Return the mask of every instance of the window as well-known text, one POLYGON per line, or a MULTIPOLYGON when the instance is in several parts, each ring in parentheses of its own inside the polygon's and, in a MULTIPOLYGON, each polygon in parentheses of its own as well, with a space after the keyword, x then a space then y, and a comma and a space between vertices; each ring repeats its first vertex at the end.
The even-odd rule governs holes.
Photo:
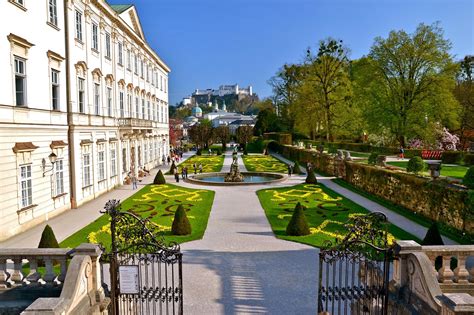
POLYGON ((147 63, 146 66, 146 80, 149 81, 149 67, 147 63))
POLYGON ((139 98, 137 97, 135 97, 135 117, 138 118, 139 118, 139 98))
POLYGON ((24 0, 14 0, 15 2, 19 4, 24 5, 24 0))
POLYGON ((167 80, 165 77, 164 82, 164 92, 167 93, 167 80))
POLYGON ((120 117, 124 118, 124 92, 122 91, 121 90, 119 96, 120 112, 120 117))
POLYGON ((64 175, 63 160, 61 159, 56 161, 55 166, 55 184, 56 182, 55 189, 55 197, 64 193, 64 175))
POLYGON ((85 96, 84 83, 84 79, 80 78, 78 78, 78 100, 79 112, 81 113, 85 113, 85 96))
POLYGON ((121 65, 123 64, 123 44, 120 42, 118 42, 118 64, 121 65))
POLYGON ((55 110, 59 110, 59 95, 60 91, 59 86, 59 72, 55 70, 51 70, 51 89, 52 105, 52 109, 55 110))
POLYGON ((76 32, 76 39, 80 41, 84 40, 83 39, 82 32, 82 14, 81 12, 76 10, 75 18, 76 26, 75 28, 76 32))
POLYGON ((26 61, 23 59, 16 57, 15 58, 14 62, 15 66, 15 84, 16 100, 16 104, 17 106, 21 106, 26 105, 26 61))
POLYGON ((116 149, 116 145, 115 143, 111 143, 110 146, 110 159, 111 167, 110 176, 116 176, 117 174, 117 168, 116 149))
POLYGON ((112 88, 108 87, 107 88, 107 104, 108 116, 112 117, 112 88))
MULTIPOLYGON (((57 9, 57 5, 56 0, 49 0, 49 4, 48 8, 49 14, 49 22, 54 25, 57 26, 58 24, 57 9)), ((22 2, 24 1, 22 0, 21 0, 22 2)))
POLYGON ((132 117, 132 94, 130 93, 128 93, 127 104, 127 108, 128 114, 127 112, 127 117, 132 117))
POLYGON ((122 151, 122 170, 123 172, 127 172, 127 152, 126 148, 123 148, 122 151))
POLYGON ((94 111, 95 115, 99 115, 100 113, 100 84, 96 83, 94 85, 94 111))
POLYGON ((147 117, 150 121, 151 117, 151 107, 149 99, 147 102, 147 117))
POLYGON ((98 25, 94 23, 92 25, 92 47, 93 49, 98 51, 99 50, 98 39, 98 25))
POLYGON ((131 51, 129 50, 127 50, 127 70, 131 70, 131 51))
POLYGON ((145 99, 142 99, 142 119, 145 119, 145 99))
POLYGON ((90 153, 86 153, 84 154, 83 155, 83 187, 86 187, 91 185, 91 168, 90 153))
POLYGON ((138 75, 138 59, 137 55, 134 55, 134 73, 138 75))
POLYGON ((105 179, 105 145, 103 144, 99 144, 98 147, 98 181, 101 181, 105 179))
POLYGON ((105 57, 110 59, 111 57, 111 38, 109 33, 106 33, 105 36, 105 57))
POLYGON ((20 166, 20 179, 21 201, 21 207, 24 208, 29 206, 32 205, 32 182, 31 169, 31 165, 22 165, 24 166, 20 166))
POLYGON ((143 79, 144 77, 144 63, 142 59, 140 59, 141 76, 143 79))
POLYGON ((160 74, 160 90, 163 91, 163 78, 160 74))

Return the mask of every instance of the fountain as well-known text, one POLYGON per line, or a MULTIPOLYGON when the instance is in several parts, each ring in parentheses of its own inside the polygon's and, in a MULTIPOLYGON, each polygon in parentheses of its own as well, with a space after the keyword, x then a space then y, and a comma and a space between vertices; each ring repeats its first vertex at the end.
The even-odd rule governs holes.
POLYGON ((230 172, 225 176, 224 181, 225 182, 243 182, 244 180, 244 176, 240 173, 238 165, 238 157, 237 152, 233 151, 233 161, 231 165, 230 172))

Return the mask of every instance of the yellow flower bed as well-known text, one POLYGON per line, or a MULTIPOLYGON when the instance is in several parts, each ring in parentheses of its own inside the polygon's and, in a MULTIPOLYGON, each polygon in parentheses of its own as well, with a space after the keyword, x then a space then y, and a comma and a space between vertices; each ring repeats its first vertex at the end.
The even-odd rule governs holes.
POLYGON ((248 155, 242 157, 245 165, 248 171, 259 172, 265 172, 286 173, 287 171, 287 165, 278 160, 271 156, 261 155, 248 155))

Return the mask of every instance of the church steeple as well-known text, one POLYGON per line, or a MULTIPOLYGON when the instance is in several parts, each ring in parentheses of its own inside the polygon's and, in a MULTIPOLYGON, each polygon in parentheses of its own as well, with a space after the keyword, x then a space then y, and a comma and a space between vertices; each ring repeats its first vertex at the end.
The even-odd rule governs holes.
POLYGON ((223 106, 222 110, 225 111, 226 111, 226 107, 225 100, 223 102, 223 106))

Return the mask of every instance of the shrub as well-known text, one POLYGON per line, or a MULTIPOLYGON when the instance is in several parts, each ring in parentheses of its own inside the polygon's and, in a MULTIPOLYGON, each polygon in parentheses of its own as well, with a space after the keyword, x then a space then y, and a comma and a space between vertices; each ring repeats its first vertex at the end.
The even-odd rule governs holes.
POLYGON ((243 155, 248 155, 248 152, 246 146, 243 151, 243 155))
POLYGON ((174 219, 172 225, 172 234, 175 235, 186 235, 191 234, 192 228, 191 230, 191 225, 187 217, 186 212, 183 207, 182 205, 179 205, 175 213, 174 219))
POLYGON ((216 155, 222 155, 222 150, 219 148, 214 151, 216 151, 216 155))
POLYGON ((440 234, 438 225, 435 221, 430 227, 427 232, 425 237, 423 240, 421 245, 444 245, 444 243, 440 234))
POLYGON ((474 166, 471 166, 467 171, 462 181, 463 185, 464 185, 470 189, 474 189, 474 166))
POLYGON ((301 204, 300 205, 299 201, 295 208, 294 212, 288 225, 286 229, 286 231, 287 235, 292 236, 302 236, 310 234, 309 226, 306 217, 304 213, 304 210, 301 204))
POLYGON ((200 149, 198 149, 196 153, 196 155, 201 156, 202 154, 202 150, 200 149))
POLYGON ((161 170, 161 168, 156 175, 154 179, 153 184, 157 185, 166 184, 166 181, 164 176, 161 170))
POLYGON ((169 173, 173 175, 174 175, 175 171, 176 173, 177 168, 174 159, 170 167, 169 173))
POLYGON ((418 156, 415 156, 408 161, 407 170, 409 172, 415 173, 416 174, 423 170, 425 166, 425 164, 422 158, 418 156))
POLYGON ((375 152, 373 152, 369 155, 368 159, 368 163, 371 165, 375 165, 377 161, 377 158, 379 154, 375 152))
POLYGON ((465 153, 464 156, 463 163, 468 166, 474 165, 474 154, 472 153, 465 153))
POLYGON ((462 160, 463 156, 463 152, 461 151, 444 151, 442 154, 442 163, 447 164, 460 164, 462 160))
POLYGON ((42 233, 38 248, 59 248, 59 245, 52 229, 49 225, 46 225, 42 233))
POLYGON ((316 184, 317 182, 317 180, 315 174, 313 170, 308 170, 307 168, 307 176, 305 182, 309 184, 316 184))
POLYGON ((296 174, 302 174, 302 172, 299 164, 298 161, 296 161, 293 168, 293 173, 296 174))

